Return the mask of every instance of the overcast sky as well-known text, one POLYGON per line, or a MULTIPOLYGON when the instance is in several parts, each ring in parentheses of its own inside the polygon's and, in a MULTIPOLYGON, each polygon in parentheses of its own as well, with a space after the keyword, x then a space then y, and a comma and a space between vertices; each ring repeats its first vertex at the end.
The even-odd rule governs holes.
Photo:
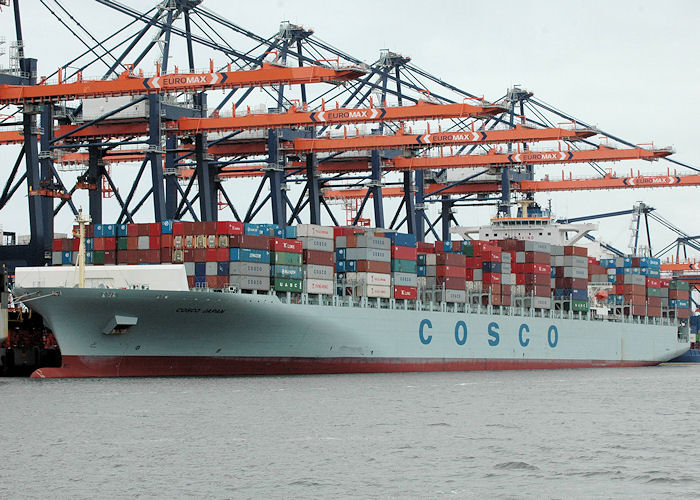
MULTIPOLYGON (((700 168, 700 145, 690 118, 700 103, 696 87, 700 79, 698 22, 700 18, 700 1, 599 1, 577 2, 545 1, 500 1, 478 2, 452 1, 355 1, 351 2, 319 1, 234 2, 221 0, 206 0, 203 5, 236 23, 266 37, 274 33, 283 19, 313 29, 319 38, 369 63, 377 59, 380 49, 387 48, 412 58, 412 63, 454 85, 488 99, 496 99, 516 83, 534 92, 536 97, 576 117, 636 143, 654 142, 658 146, 675 146, 677 159, 700 168)), ((643 200, 690 234, 699 234, 697 188, 636 190, 537 195, 543 203, 551 198, 558 216, 572 216, 630 208, 636 200, 643 200)), ((82 48, 37 0, 22 0, 26 55, 39 58, 40 74, 48 74, 82 48)), ((125 23, 123 17, 98 4, 82 0, 62 0, 62 4, 91 31, 102 35, 125 23)), ((600 235, 624 248, 627 244, 629 219, 602 222, 600 235)), ((648 173, 665 171, 671 163, 624 162, 604 165, 620 174, 632 169, 648 173)), ((2 34, 9 40, 14 39, 12 12, 5 7, 0 15, 2 34)), ((460 218, 467 224, 482 222, 493 213, 488 209, 479 209, 460 218)), ((8 155, 0 169, 0 182, 4 182, 15 155, 8 155)), ((0 222, 6 229, 24 231, 2 211, 0 222)), ((588 165, 572 166, 573 175, 595 175, 588 165)), ((124 2, 144 11, 152 3, 145 1, 124 2)), ((26 197, 15 211, 22 219, 26 197)), ((184 53, 177 56, 184 67, 184 53)), ((659 239, 671 239, 661 231, 659 239)), ((44 0, 55 9, 54 0, 44 0)), ((560 166, 546 171, 560 172, 560 166)), ((0 60, 6 66, 7 55, 0 60)))

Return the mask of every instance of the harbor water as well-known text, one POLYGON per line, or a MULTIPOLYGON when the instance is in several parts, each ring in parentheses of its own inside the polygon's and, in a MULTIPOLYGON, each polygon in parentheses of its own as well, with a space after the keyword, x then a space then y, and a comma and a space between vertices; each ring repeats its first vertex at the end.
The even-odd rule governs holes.
POLYGON ((700 487, 697 471, 700 455, 696 440, 700 409, 694 390, 700 365, 663 365, 645 368, 275 377, 40 380, 0 379, 3 464, 0 468, 0 498, 118 498, 122 497, 291 498, 569 498, 697 497, 700 487))

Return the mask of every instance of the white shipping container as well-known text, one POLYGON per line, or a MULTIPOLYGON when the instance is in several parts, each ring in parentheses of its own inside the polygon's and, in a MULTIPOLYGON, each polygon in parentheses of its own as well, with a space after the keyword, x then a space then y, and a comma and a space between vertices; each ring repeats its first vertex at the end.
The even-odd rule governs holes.
POLYGON ((235 286, 242 290, 247 290, 270 291, 270 277, 254 276, 247 276, 233 275, 228 277, 230 285, 235 286))
POLYGON ((563 267, 564 278, 588 278, 588 267, 583 268, 577 267, 563 267))
POLYGON ((548 243, 526 240, 525 243, 525 250, 526 252, 530 251, 534 252, 551 253, 551 249, 552 245, 548 243))
POLYGON ((507 252, 503 252, 502 254, 501 261, 502 263, 506 263, 510 264, 512 261, 512 257, 511 253, 507 252))
POLYGON ((374 273, 362 272, 360 273, 346 273, 346 279, 348 282, 365 283, 369 285, 378 285, 387 286, 391 284, 391 274, 374 273))
POLYGON ((572 256, 568 255, 563 257, 563 265, 571 267, 588 267, 588 261, 587 257, 579 256, 572 256))
POLYGON ((558 245, 551 245, 551 254, 557 256, 563 256, 564 254, 564 246, 558 245))
POLYGON ((149 236, 138 236, 137 243, 137 248, 140 250, 147 250, 149 249, 150 239, 149 241, 149 236))
POLYGON ((217 271, 218 263, 216 262, 206 262, 205 265, 205 274, 208 276, 215 276, 217 275, 217 271))
POLYGON ((564 265, 564 256, 563 255, 559 256, 552 256, 551 261, 552 266, 561 267, 565 266, 564 265))
POLYGON ((483 276, 483 273, 481 269, 475 269, 473 273, 473 280, 476 281, 481 281, 483 276))
POLYGON ((297 239, 302 242, 302 248, 306 250, 310 250, 330 252, 334 251, 334 241, 331 239, 315 237, 298 237, 297 239))
POLYGON ((510 285, 514 284, 514 281, 513 274, 510 273, 506 273, 501 275, 501 283, 504 285, 510 285))
POLYGON ((365 235, 357 235, 357 248, 370 248, 387 250, 391 250, 391 239, 384 237, 371 236, 365 235))
POLYGON ((333 240, 334 236, 334 231, 333 227, 322 226, 318 225, 308 224, 300 224, 296 226, 297 237, 311 237, 327 239, 333 240))
POLYGON ((516 263, 525 263, 525 252, 516 252, 516 263))
POLYGON ((320 294, 331 295, 335 293, 334 286, 334 282, 331 280, 307 279, 305 281, 305 292, 311 294, 320 294))
POLYGON ((394 286, 400 286, 417 287, 417 278, 416 274, 406 273, 392 273, 393 281, 394 286))
POLYGON ((427 266, 435 266, 436 264, 436 255, 434 254, 425 254, 425 262, 427 266))
POLYGON ((434 265, 427 265, 426 268, 426 276, 435 278, 434 277, 436 276, 436 266, 434 265))
POLYGON ((229 275, 261 276, 266 277, 270 277, 270 264, 249 262, 230 262, 229 267, 229 275))
POLYGON ((346 248, 346 260, 368 260, 382 262, 391 262, 391 250, 370 248, 346 248))
POLYGON ((440 302, 462 303, 466 302, 466 290, 455 290, 447 289, 445 290, 438 290, 436 294, 436 300, 440 302))
POLYGON ((523 299, 523 303, 524 307, 532 307, 536 309, 551 309, 551 298, 545 297, 538 297, 527 297, 523 299))
POLYGON ((466 284, 466 289, 472 292, 478 292, 482 290, 482 281, 480 280, 475 280, 473 281, 467 281, 466 284))
POLYGON ((391 298, 391 286, 375 285, 367 285, 364 287, 357 287, 357 296, 366 296, 372 298, 391 298))
POLYGON ((303 266, 304 275, 307 279, 326 280, 333 280, 334 274, 334 266, 325 266, 308 264, 303 266))

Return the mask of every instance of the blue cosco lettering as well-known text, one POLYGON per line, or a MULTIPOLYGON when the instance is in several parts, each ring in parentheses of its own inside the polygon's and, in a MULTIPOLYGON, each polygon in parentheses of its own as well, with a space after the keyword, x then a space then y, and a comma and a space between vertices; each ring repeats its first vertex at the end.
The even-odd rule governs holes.
POLYGON ((529 333, 529 326, 526 324, 521 324, 519 331, 518 338, 519 336, 519 342, 522 347, 526 347, 529 344, 530 340, 529 338, 525 339, 523 337, 523 333, 529 333))
POLYGON ((428 335, 426 338, 424 335, 424 327, 427 326, 428 328, 432 328, 432 323, 427 319, 423 319, 420 324, 419 329, 419 337, 422 344, 426 345, 430 343, 432 339, 432 335, 428 335))
POLYGON ((557 346, 558 340, 558 331, 555 325, 551 325, 549 328, 548 333, 548 342, 549 346, 553 348, 557 346))
POLYGON ((467 340, 467 324, 463 321, 457 321, 455 328, 455 340, 458 345, 464 345, 467 340), (463 330, 463 336, 460 337, 460 330, 463 330))
POLYGON ((489 346, 495 346, 499 344, 500 338, 498 330, 500 326, 495 322, 491 322, 488 326, 488 333, 491 338, 488 340, 489 346))

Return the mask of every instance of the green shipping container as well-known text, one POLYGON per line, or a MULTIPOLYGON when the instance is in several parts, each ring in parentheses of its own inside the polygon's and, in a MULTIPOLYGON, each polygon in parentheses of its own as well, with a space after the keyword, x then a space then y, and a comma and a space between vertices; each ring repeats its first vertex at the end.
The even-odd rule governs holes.
POLYGON ((564 304, 564 310, 570 310, 576 312, 585 312, 589 310, 589 302, 586 300, 572 300, 570 303, 566 302, 564 304))
POLYGON ((117 240, 117 250, 127 250, 128 237, 118 237, 117 240))
POLYGON ((473 257, 474 255, 474 248, 473 246, 463 245, 462 249, 462 253, 466 256, 469 257, 473 257))
POLYGON ((92 263, 95 264, 101 264, 103 265, 105 261, 105 252, 103 251, 93 251, 92 263))
POLYGON ((660 288, 647 288, 647 297, 662 297, 662 293, 660 288))
POLYGON ((301 266, 302 264, 302 254, 298 253, 284 252, 271 252, 271 265, 278 265, 301 266))
POLYGON ((687 281, 679 280, 672 280, 669 285, 669 289, 678 290, 689 290, 689 284, 687 281))
POLYGON ((417 274, 417 262, 414 260, 392 259, 391 264, 391 271, 394 272, 406 273, 417 274))
POLYGON ((272 280, 272 288, 276 291, 303 292, 303 281, 299 279, 276 278, 272 280))

